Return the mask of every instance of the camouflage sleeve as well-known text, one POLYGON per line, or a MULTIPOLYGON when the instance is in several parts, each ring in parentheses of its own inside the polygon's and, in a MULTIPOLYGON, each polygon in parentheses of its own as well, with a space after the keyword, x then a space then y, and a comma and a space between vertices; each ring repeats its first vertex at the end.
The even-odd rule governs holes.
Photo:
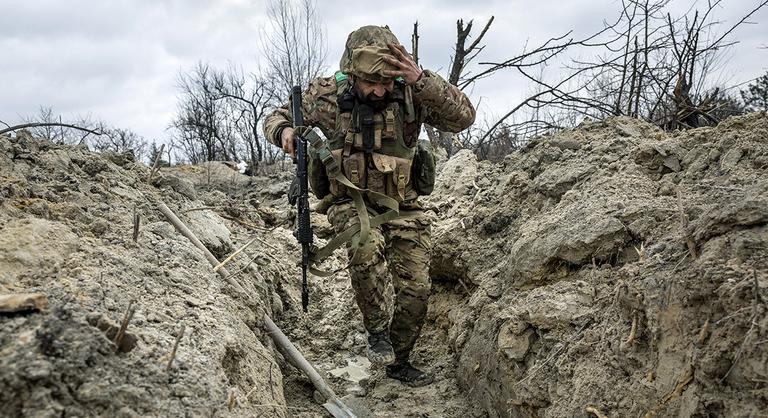
MULTIPOLYGON (((336 98, 336 86, 334 77, 314 78, 302 95, 302 113, 305 126, 319 127, 327 137, 329 131, 333 131, 334 125, 336 98)), ((265 137, 268 141, 280 147, 282 146, 280 135, 284 127, 293 127, 290 103, 286 103, 276 109, 265 118, 263 125, 265 137)))
POLYGON ((455 86, 450 84, 437 74, 428 70, 424 70, 424 76, 412 87, 416 100, 420 103, 424 117, 424 122, 435 127, 440 130, 457 133, 467 128, 474 123, 476 112, 469 98, 455 86))

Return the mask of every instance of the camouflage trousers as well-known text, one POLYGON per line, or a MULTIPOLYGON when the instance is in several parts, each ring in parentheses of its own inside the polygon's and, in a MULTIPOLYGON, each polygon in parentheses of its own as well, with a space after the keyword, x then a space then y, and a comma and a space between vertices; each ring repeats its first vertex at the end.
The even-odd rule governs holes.
MULTIPOLYGON (((422 209, 400 211, 402 217, 371 229, 368 240, 357 250, 362 252, 358 257, 359 262, 350 266, 349 271, 358 306, 362 314, 366 330, 372 334, 388 329, 397 361, 407 360, 421 331, 427 311, 427 303, 431 286, 429 274, 429 264, 431 248, 431 234, 430 220, 422 209), (390 276, 392 280, 393 295, 389 290, 390 276)), ((350 202, 333 205, 328 211, 328 219, 338 233, 359 222, 354 205, 350 202)), ((350 242, 347 246, 350 260, 354 252, 350 242)))

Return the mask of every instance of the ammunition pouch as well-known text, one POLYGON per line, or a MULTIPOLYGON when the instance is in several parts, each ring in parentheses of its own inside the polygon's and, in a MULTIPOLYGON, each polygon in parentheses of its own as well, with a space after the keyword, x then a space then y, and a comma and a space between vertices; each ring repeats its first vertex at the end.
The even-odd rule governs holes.
POLYGON ((436 162, 434 152, 430 141, 421 139, 418 143, 412 166, 411 177, 413 187, 418 195, 427 195, 431 194, 434 188, 436 177, 436 162))
MULTIPOLYGON (((375 153, 367 154, 363 152, 357 152, 343 158, 343 150, 335 150, 331 153, 342 168, 342 173, 355 187, 390 197, 399 202, 405 201, 409 197, 411 173, 411 160, 375 153)), ((347 187, 337 181, 330 179, 330 190, 333 195, 339 197, 347 195, 347 187)))

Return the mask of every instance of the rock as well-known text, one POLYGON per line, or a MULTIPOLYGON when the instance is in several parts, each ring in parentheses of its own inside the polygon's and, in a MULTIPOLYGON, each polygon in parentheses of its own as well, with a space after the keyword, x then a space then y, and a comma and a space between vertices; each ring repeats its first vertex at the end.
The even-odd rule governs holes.
POLYGON ((510 328, 506 326, 502 326, 497 341, 497 347, 509 360, 522 361, 528 352, 531 343, 535 334, 535 332, 531 327, 519 333, 520 334, 512 332, 510 328))
POLYGON ((46 295, 42 293, 23 293, 19 294, 10 294, 0 295, 0 313, 12 313, 44 310, 48 308, 48 300, 46 295))
POLYGON ((185 213, 187 226, 189 227, 212 254, 220 260, 226 258, 233 249, 233 245, 230 236, 230 231, 225 225, 225 220, 211 210, 200 210, 185 213))
POLYGON ((550 146, 559 148, 562 150, 580 150, 582 146, 578 140, 566 138, 553 138, 548 141, 550 146))
POLYGON ((576 166, 577 167, 562 165, 564 166, 554 167, 550 168, 534 179, 533 183, 536 189, 547 196, 558 198, 570 189, 577 182, 593 173, 595 169, 593 166, 586 165, 576 166))

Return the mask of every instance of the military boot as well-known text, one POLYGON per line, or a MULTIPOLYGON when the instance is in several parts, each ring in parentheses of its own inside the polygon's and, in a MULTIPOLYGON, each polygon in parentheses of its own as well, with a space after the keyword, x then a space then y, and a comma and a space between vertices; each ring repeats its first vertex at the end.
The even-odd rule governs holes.
POLYGON ((427 385, 433 382, 434 378, 431 374, 418 369, 412 366, 407 360, 406 362, 393 364, 386 367, 386 373, 388 377, 398 380, 407 385, 413 387, 419 387, 427 385))
POLYGON ((368 346, 367 357, 372 363, 380 365, 391 365, 395 360, 395 356, 393 348, 389 338, 389 330, 385 329, 386 330, 376 333, 370 333, 368 337, 368 346))

